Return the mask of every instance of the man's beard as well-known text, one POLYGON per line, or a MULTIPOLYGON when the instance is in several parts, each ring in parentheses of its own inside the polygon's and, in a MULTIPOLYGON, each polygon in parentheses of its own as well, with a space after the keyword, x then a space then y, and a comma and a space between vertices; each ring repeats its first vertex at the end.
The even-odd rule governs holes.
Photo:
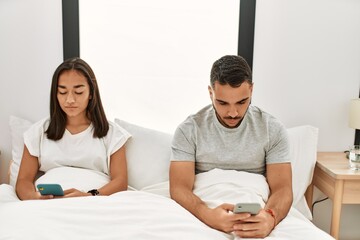
POLYGON ((230 128, 237 128, 241 124, 243 119, 247 112, 250 106, 251 102, 250 103, 243 116, 237 116, 235 117, 227 116, 223 118, 221 118, 221 117, 218 113, 213 103, 212 105, 214 110, 217 118, 218 120, 224 127, 232 129, 230 128), (228 126, 223 120, 223 119, 234 120, 239 120, 239 123, 234 126, 228 126))

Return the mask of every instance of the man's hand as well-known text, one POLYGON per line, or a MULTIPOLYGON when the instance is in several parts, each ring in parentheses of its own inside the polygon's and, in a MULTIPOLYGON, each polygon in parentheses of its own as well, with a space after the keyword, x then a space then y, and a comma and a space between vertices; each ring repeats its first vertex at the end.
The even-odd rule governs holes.
POLYGON ((215 229, 228 233, 232 232, 235 223, 245 220, 251 216, 249 213, 240 213, 236 214, 232 213, 234 206, 233 204, 225 203, 220 205, 213 209, 209 208, 206 203, 193 193, 193 190, 195 178, 195 162, 171 162, 170 169, 170 193, 172 198, 178 203, 194 215, 200 220, 209 226, 215 229))
POLYGON ((275 225, 275 220, 273 216, 272 216, 267 212, 263 209, 256 215, 254 215, 242 220, 235 223, 233 227, 234 233, 236 235, 243 238, 263 238, 269 235, 273 229, 275 225))
POLYGON ((234 228, 234 224, 244 221, 250 217, 251 215, 248 213, 240 213, 236 214, 232 213, 234 206, 233 204, 224 203, 213 209, 209 209, 206 214, 206 218, 205 223, 211 227, 224 232, 228 233, 233 232, 234 228))

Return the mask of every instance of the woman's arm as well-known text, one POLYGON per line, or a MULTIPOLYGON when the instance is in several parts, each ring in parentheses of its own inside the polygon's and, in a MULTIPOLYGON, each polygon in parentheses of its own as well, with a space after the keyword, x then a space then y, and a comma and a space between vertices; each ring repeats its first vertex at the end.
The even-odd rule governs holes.
POLYGON ((126 153, 125 146, 122 146, 120 149, 113 153, 110 157, 110 182, 98 190, 101 196, 102 195, 110 195, 117 192, 127 190, 128 184, 127 168, 126 153))
MULTIPOLYGON (((105 185, 99 189, 97 189, 100 195, 110 195, 117 192, 127 190, 128 185, 127 170, 127 165, 125 151, 125 146, 123 146, 115 152, 110 156, 110 182, 105 185)), ((76 189, 68 189, 64 191, 64 197, 75 197, 88 196, 92 196, 92 193, 82 192, 76 189)))
POLYGON ((38 158, 29 154, 28 148, 24 145, 24 149, 22 159, 20 166, 19 172, 16 185, 16 192, 19 198, 19 199, 23 200, 40 199, 49 199, 54 197, 51 195, 42 196, 39 192, 37 192, 35 187, 34 184, 35 178, 38 172, 39 168, 38 158))

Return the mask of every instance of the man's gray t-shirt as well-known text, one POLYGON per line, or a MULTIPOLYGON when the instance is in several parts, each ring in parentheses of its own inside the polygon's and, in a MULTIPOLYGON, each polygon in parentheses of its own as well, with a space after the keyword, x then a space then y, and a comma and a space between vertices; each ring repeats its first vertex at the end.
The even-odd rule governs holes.
POLYGON ((208 105, 197 113, 188 117, 184 122, 179 125, 175 132, 172 144, 171 161, 195 161, 195 167, 196 173, 204 172, 217 168, 228 170, 234 170, 245 171, 255 173, 265 174, 265 170, 266 164, 290 162, 289 155, 289 142, 286 129, 279 121, 269 114, 254 106, 250 105, 246 114, 240 125, 236 128, 227 128, 222 125, 217 118, 212 105, 208 105))

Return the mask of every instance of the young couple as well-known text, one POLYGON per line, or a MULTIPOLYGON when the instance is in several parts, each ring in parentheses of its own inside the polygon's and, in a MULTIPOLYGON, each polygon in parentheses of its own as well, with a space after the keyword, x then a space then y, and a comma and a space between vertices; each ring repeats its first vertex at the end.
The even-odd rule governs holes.
MULTIPOLYGON (((226 232, 232 232, 241 237, 266 237, 287 214, 292 204, 291 166, 289 156, 289 144, 285 127, 272 116, 251 104, 253 86, 251 69, 243 57, 232 55, 227 55, 215 61, 211 70, 210 83, 208 87, 210 98, 212 103, 189 117, 178 126, 173 138, 170 171, 170 194, 173 199, 210 227, 226 232), (208 207, 193 191, 196 173, 208 171, 215 168, 231 169, 265 175, 269 185, 270 195, 265 207, 256 216, 245 213, 235 214, 231 212, 235 205, 224 203, 213 209, 208 207)), ((77 189, 65 189, 63 197, 71 197, 101 195, 109 195, 127 189, 127 168, 125 150, 125 144, 130 134, 119 126, 107 120, 101 101, 96 78, 90 66, 80 58, 71 58, 61 63, 53 75, 50 98, 50 117, 34 124, 24 135, 24 150, 16 186, 17 195, 21 200, 38 199, 51 199, 54 195, 41 195, 36 189, 34 183, 39 170, 44 172, 60 166, 72 166, 101 172, 109 175, 110 181, 99 189, 89 189, 84 192, 77 189)))

